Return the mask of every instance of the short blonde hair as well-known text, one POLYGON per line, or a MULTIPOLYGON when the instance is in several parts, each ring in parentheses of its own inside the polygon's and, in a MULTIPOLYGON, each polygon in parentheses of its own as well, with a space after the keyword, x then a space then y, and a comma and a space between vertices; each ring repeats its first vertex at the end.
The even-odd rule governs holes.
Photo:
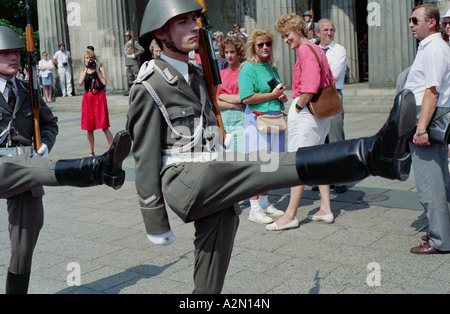
POLYGON ((273 34, 268 30, 261 28, 254 30, 247 40, 247 61, 255 64, 259 61, 257 61, 257 56, 255 48, 256 43, 259 38, 265 38, 272 42, 272 49, 270 50, 270 54, 268 59, 268 63, 270 67, 274 67, 275 65, 275 60, 273 55, 275 38, 273 34))
POLYGON ((244 58, 245 56, 245 46, 242 40, 237 37, 227 37, 221 42, 220 46, 219 55, 221 58, 225 58, 225 47, 229 45, 231 45, 235 47, 237 54, 239 58, 244 58))
POLYGON ((96 60, 98 61, 97 57, 94 51, 90 49, 86 49, 85 53, 83 55, 83 63, 86 58, 87 57, 91 57, 96 60))
POLYGON ((297 31, 299 32, 301 31, 305 37, 308 37, 308 33, 309 33, 307 24, 306 23, 302 17, 294 13, 289 13, 291 14, 285 14, 280 17, 277 21, 275 25, 275 30, 280 33, 283 33, 289 30, 297 31))

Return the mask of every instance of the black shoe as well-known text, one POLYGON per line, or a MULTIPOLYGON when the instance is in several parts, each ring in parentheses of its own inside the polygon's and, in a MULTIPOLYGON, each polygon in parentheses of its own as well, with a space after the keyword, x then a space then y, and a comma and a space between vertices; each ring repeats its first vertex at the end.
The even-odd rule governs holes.
POLYGON ((416 104, 414 94, 408 90, 404 90, 396 96, 396 99, 387 121, 377 134, 373 138, 372 147, 369 148, 369 164, 371 174, 390 179, 396 179, 404 181, 409 177, 411 162, 411 158, 409 150, 409 143, 412 139, 417 120, 416 115, 416 104))
POLYGON ((29 283, 30 277, 30 273, 22 274, 15 274, 9 271, 8 270, 7 276, 5 293, 8 294, 27 294, 28 290, 29 283))
POLYGON ((125 158, 129 155, 131 147, 132 141, 128 131, 122 131, 117 133, 109 150, 105 154, 101 156, 104 160, 105 164, 102 173, 102 182, 107 185, 115 189, 119 189, 123 184, 125 180, 125 172, 122 168, 122 163, 125 158))
POLYGON ((87 157, 79 159, 61 160, 57 161, 55 168, 55 175, 59 184, 64 185, 83 187, 96 186, 96 185, 105 184, 115 189, 119 189, 123 184, 125 180, 125 171, 121 169, 123 160, 127 157, 130 151, 132 142, 128 131, 122 131, 117 133, 108 151, 101 156, 87 157))
POLYGON ((348 188, 347 185, 335 185, 334 188, 335 192, 339 194, 347 192, 348 188))

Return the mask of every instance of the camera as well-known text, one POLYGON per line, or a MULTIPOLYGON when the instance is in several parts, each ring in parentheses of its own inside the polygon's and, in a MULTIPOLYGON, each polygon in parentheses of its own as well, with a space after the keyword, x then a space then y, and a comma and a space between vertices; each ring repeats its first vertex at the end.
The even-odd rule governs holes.
POLYGON ((272 90, 276 88, 281 89, 282 89, 282 87, 278 80, 276 78, 272 78, 271 80, 266 83, 270 86, 270 87, 272 90))
POLYGON ((95 69, 96 68, 96 64, 95 60, 91 57, 89 60, 89 61, 86 67, 91 69, 95 69))
POLYGON ((65 67, 69 64, 67 62, 63 62, 63 66, 65 67))

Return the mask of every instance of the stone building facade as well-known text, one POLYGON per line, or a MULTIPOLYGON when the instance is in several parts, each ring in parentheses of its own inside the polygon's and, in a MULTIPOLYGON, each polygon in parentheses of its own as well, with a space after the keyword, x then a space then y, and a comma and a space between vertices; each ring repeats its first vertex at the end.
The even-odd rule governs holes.
MULTIPOLYGON (((328 18, 333 21, 337 29, 335 40, 346 48, 349 59, 347 74, 347 83, 361 82, 361 54, 358 48, 358 43, 368 32, 369 44, 369 86, 373 88, 394 88, 397 75, 413 62, 416 52, 417 43, 413 38, 408 27, 408 19, 417 0, 318 0, 314 1, 304 0, 208 0, 207 4, 213 31, 219 30, 226 34, 237 21, 249 33, 259 26, 274 31, 274 23, 280 15, 293 12, 301 15, 312 6, 316 21, 320 18, 328 18)), ((108 74, 108 91, 119 92, 126 90, 127 84, 125 71, 124 38, 123 34, 128 29, 132 29, 138 38, 140 25, 148 0, 38 0, 38 10, 41 51, 47 51, 51 57, 57 50, 59 42, 65 42, 67 49, 71 52, 73 60, 73 75, 76 83, 83 66, 81 61, 84 51, 88 45, 93 45, 108 74)), ((284 83, 289 87, 291 80, 292 68, 295 63, 296 53, 283 43, 280 37, 275 32, 277 39, 275 46, 275 53, 280 74, 284 83)), ((424 1, 419 2, 433 2, 439 6, 441 13, 445 13, 450 7, 450 0, 424 1)), ((139 43, 148 50, 149 43, 144 37, 139 43)), ((82 93, 82 87, 75 84, 77 94, 82 93)), ((141 62, 150 58, 149 52, 141 58, 141 62)))

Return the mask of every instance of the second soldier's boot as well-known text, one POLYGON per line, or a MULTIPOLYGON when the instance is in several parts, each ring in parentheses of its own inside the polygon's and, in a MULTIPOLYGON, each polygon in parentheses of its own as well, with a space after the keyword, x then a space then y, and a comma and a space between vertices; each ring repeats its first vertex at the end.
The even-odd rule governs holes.
POLYGON ((296 167, 301 182, 307 185, 324 185, 353 182, 363 179, 369 175, 379 176, 390 179, 405 180, 409 177, 411 162, 408 143, 411 139, 416 125, 416 107, 414 95, 411 91, 405 90, 397 95, 394 104, 387 121, 378 133, 374 136, 317 146, 301 148, 296 153, 296 167))
POLYGON ((6 281, 6 285, 5 292, 7 294, 27 294, 30 278, 30 273, 21 274, 17 274, 13 273, 8 270, 6 281))
POLYGON ((125 172, 122 168, 122 161, 129 155, 132 141, 128 131, 120 131, 114 138, 113 142, 108 151, 102 155, 98 156, 76 159, 60 160, 56 162, 55 171, 56 178, 59 184, 72 186, 85 187, 94 186, 104 184, 109 186, 115 189, 119 189, 123 184, 125 180, 125 172))

